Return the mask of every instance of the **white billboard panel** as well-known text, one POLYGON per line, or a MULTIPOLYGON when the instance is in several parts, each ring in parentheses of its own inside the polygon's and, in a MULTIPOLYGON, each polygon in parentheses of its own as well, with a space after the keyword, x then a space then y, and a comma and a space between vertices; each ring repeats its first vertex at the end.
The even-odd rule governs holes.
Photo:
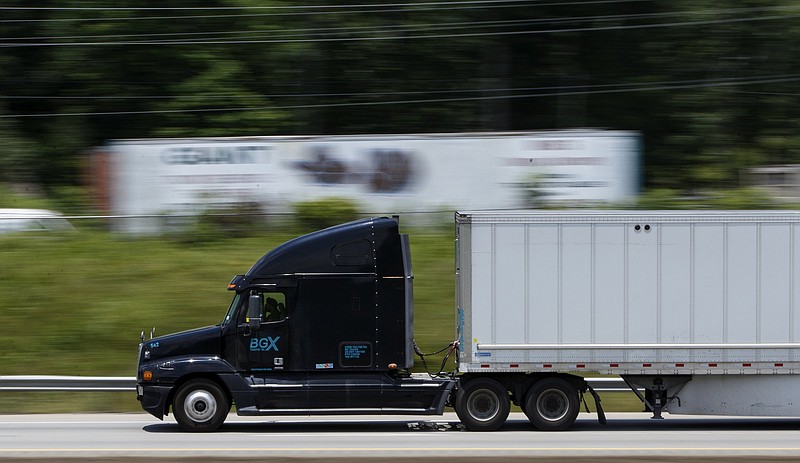
MULTIPOLYGON (((293 203, 333 196, 352 199, 365 213, 424 212, 437 210, 519 208, 558 204, 617 203, 632 199, 639 189, 640 142, 638 133, 623 131, 577 130, 573 131, 416 135, 390 135, 119 140, 110 142, 104 151, 108 157, 110 212, 119 215, 146 215, 193 212, 236 203, 257 203, 267 212, 289 212, 293 203)), ((127 232, 157 231, 160 222, 124 221, 127 232)))

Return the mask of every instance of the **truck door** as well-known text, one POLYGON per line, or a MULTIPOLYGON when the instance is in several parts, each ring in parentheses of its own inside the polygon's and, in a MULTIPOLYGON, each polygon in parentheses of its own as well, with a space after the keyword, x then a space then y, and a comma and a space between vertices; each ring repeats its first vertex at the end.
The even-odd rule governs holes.
POLYGON ((289 333, 291 290, 271 285, 264 289, 251 289, 243 301, 244 307, 240 313, 245 313, 237 328, 237 362, 240 369, 246 372, 256 372, 279 371, 289 367, 290 355, 290 344, 289 333))

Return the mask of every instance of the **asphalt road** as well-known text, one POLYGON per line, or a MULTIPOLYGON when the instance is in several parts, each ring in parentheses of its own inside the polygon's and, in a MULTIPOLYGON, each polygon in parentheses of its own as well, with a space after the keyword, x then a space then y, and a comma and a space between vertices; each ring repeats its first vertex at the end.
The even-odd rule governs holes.
POLYGON ((144 414, 94 414, 90 415, 0 415, 0 460, 53 461, 85 461, 91 459, 106 461, 166 462, 177 461, 290 461, 294 462, 344 460, 349 463, 372 461, 390 462, 413 461, 481 462, 546 461, 595 462, 646 461, 650 463, 673 461, 800 461, 800 419, 775 419, 667 416, 665 420, 650 420, 646 414, 610 414, 608 426, 598 424, 593 414, 582 414, 573 429, 567 432, 547 433, 533 431, 523 414, 514 414, 500 431, 488 433, 459 431, 453 414, 440 417, 296 417, 243 418, 232 415, 220 431, 210 434, 185 434, 170 417, 164 423, 144 414))

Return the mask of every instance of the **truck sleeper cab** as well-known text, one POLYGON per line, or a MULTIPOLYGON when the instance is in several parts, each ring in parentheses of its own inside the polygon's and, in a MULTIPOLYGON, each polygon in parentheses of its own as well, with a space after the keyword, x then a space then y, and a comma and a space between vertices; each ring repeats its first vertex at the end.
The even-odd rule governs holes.
POLYGON ((161 420, 171 407, 177 421, 187 431, 213 431, 221 425, 234 403, 238 415, 335 414, 442 414, 456 380, 407 373, 413 364, 413 280, 407 235, 400 235, 396 219, 374 218, 344 224, 296 238, 268 252, 243 275, 236 276, 227 287, 236 294, 223 320, 218 325, 145 340, 141 342, 137 372, 137 395, 144 409, 161 420))

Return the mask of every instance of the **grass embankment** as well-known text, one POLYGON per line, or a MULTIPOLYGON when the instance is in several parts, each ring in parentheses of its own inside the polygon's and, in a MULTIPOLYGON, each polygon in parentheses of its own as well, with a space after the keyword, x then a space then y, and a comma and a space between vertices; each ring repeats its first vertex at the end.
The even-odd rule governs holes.
MULTIPOLYGON (((244 273, 263 253, 295 235, 283 231, 256 237, 231 239, 192 245, 165 239, 130 239, 104 233, 89 231, 66 235, 23 235, 0 238, 0 335, 3 347, 0 353, 0 375, 27 375, 34 374, 108 376, 134 376, 139 333, 155 326, 159 335, 217 323, 223 316, 233 295, 225 289, 233 275, 244 273)), ((452 232, 410 230, 415 281, 415 336, 423 351, 430 352, 447 345, 454 337, 454 269, 452 232)), ((134 393, 6 393, 0 393, 0 413, 96 411, 139 411, 134 393)), ((438 369, 440 356, 431 359, 428 366, 438 369)), ((627 398, 622 409, 638 409, 627 398)), ((606 399, 612 409, 621 409, 606 399)))

